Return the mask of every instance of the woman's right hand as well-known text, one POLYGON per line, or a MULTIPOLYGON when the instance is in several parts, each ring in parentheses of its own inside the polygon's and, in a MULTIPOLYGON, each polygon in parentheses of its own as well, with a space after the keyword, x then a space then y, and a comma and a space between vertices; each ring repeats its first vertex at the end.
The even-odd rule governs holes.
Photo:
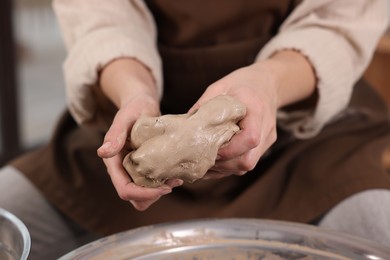
POLYGON ((112 182, 120 198, 129 202, 138 210, 145 210, 162 196, 171 192, 173 187, 181 185, 183 181, 177 180, 171 180, 162 186, 155 188, 147 188, 139 186, 132 182, 131 178, 123 167, 122 162, 124 157, 130 150, 128 142, 128 137, 135 122, 141 115, 156 116, 160 115, 158 94, 156 85, 149 70, 135 59, 125 58, 112 61, 102 70, 100 80, 100 85, 104 94, 119 108, 108 131, 105 136, 103 144, 98 150, 98 154, 103 160, 106 166, 112 182))

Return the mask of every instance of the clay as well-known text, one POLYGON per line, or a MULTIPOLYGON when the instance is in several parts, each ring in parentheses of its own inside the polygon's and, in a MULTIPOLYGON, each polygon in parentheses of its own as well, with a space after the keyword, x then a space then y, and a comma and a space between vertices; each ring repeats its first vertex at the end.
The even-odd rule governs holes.
POLYGON ((238 123, 246 114, 246 110, 245 106, 231 97, 226 95, 221 95, 210 100, 200 107, 196 112, 191 114, 169 115, 165 115, 158 117, 142 117, 138 119, 132 129, 130 140, 134 150, 125 156, 123 163, 124 167, 136 184, 147 187, 156 187, 161 186, 167 179, 181 179, 187 182, 193 182, 203 177, 210 168, 214 165, 217 155, 218 149, 229 141, 235 133, 240 130, 238 123))

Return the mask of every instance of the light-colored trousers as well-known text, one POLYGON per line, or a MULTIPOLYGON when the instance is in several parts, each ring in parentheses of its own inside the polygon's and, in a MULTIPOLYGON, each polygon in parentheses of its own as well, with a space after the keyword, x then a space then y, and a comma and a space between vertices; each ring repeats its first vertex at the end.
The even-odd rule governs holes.
MULTIPOLYGON (((13 167, 8 166, 0 169, 0 208, 3 208, 11 212, 23 221, 29 230, 32 242, 32 246, 29 259, 31 260, 40 259, 55 259, 87 243, 100 238, 87 232, 73 223, 51 206, 38 190, 19 172, 13 167)), ((318 226, 350 234, 372 240, 390 247, 390 190, 369 190, 353 195, 340 203, 324 216, 318 226)))

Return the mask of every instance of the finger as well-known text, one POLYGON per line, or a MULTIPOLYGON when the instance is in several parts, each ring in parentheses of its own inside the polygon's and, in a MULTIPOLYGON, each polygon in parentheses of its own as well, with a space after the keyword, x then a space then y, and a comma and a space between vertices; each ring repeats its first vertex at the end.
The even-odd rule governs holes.
POLYGON ((228 160, 230 161, 225 161, 211 167, 209 171, 223 175, 239 175, 239 176, 243 175, 248 171, 244 170, 240 170, 235 166, 238 166, 234 164, 236 163, 234 160, 228 160))
POLYGON ((103 144, 97 151, 98 155, 103 158, 109 158, 119 153, 120 150, 124 147, 128 134, 129 128, 130 130, 136 119, 134 113, 127 113, 125 109, 119 109, 115 117, 112 124, 105 136, 103 144))
POLYGON ((128 201, 134 206, 134 208, 140 211, 145 211, 147 209, 161 197, 159 197, 153 200, 141 201, 132 200, 128 201))
POLYGON ((223 173, 218 171, 214 171, 213 169, 210 169, 203 177, 202 179, 206 180, 213 179, 220 179, 231 175, 233 174, 229 172, 228 174, 227 172, 223 173))
POLYGON ((173 189, 173 188, 178 187, 182 185, 183 185, 184 181, 180 179, 171 179, 169 180, 168 180, 164 183, 167 185, 173 189))
POLYGON ((132 200, 153 200, 157 199, 161 196, 169 193, 173 190, 167 185, 164 185, 158 188, 148 188, 139 186, 132 182, 129 176, 122 166, 122 162, 121 157, 117 155, 112 158, 104 159, 109 175, 114 186, 120 198, 127 201, 132 200))
POLYGON ((240 121, 239 125, 241 130, 236 134, 235 134, 227 145, 220 148, 218 152, 218 160, 229 160, 240 156, 244 154, 250 150, 260 145, 261 139, 261 127, 258 119, 253 117, 251 114, 249 114, 240 121))
POLYGON ((264 150, 262 146, 259 146, 238 157, 236 157, 232 159, 224 161, 216 161, 216 162, 212 169, 216 171, 225 172, 229 172, 236 175, 242 175, 249 171, 253 170, 257 164, 260 158, 263 154, 264 150))
POLYGON ((276 140, 276 131, 272 130, 268 132, 268 133, 264 139, 263 143, 243 154, 239 156, 232 159, 223 161, 224 160, 217 160, 214 165, 212 169, 217 171, 226 172, 232 172, 236 175, 240 175, 244 174, 249 171, 253 170, 256 165, 261 157, 276 140))
MULTIPOLYGON (((160 198, 161 196, 158 197, 158 198, 151 200, 142 200, 144 201, 131 200, 129 201, 137 210, 142 211, 146 210, 148 208, 160 198)), ((170 179, 172 180, 168 180, 165 184, 172 188, 172 189, 176 187, 180 186, 183 184, 183 180, 179 179, 170 179)))

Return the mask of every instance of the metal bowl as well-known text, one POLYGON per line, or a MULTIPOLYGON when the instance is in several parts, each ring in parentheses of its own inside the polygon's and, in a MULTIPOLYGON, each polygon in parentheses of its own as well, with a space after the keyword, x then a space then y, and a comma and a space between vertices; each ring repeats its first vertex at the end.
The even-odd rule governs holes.
POLYGON ((103 238, 75 250, 60 258, 61 260, 76 259, 135 259, 139 260, 166 259, 194 260, 203 259, 277 259, 334 259, 338 260, 353 259, 367 259, 371 260, 390 259, 390 250, 363 239, 326 230, 314 226, 278 221, 251 219, 204 219, 142 227, 103 238))
POLYGON ((25 225, 15 216, 9 212, 5 210, 0 208, 0 260, 26 260, 28 256, 30 250, 31 242, 29 233, 25 225))

